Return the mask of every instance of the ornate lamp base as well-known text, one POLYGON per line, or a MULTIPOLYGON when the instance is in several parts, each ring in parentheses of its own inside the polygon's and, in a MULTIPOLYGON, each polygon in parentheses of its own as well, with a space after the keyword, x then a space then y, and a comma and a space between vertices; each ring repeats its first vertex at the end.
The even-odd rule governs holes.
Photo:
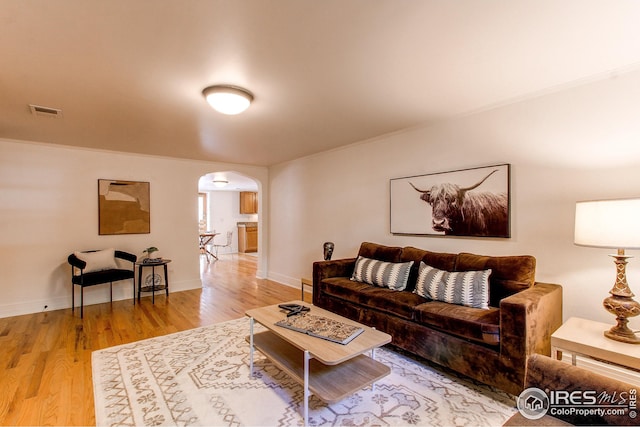
MULTIPOLYGON (((640 339, 627 325, 628 321, 626 317, 617 317, 617 325, 613 326, 610 330, 604 332, 605 336, 610 339, 627 343, 632 344, 640 344, 640 339)), ((634 300, 633 302, 637 304, 634 300)), ((606 308, 606 302, 605 305, 606 308)))
POLYGON ((617 324, 603 334, 607 337, 614 340, 632 344, 640 344, 640 338, 627 326, 628 320, 627 318, 636 316, 640 314, 640 304, 632 298, 634 296, 629 287, 626 278, 626 259, 631 257, 625 255, 624 250, 619 249, 617 255, 611 255, 615 260, 617 272, 616 282, 610 292, 611 296, 607 298, 603 301, 603 305, 608 312, 616 315, 617 324))
POLYGON ((613 327, 609 330, 604 332, 605 337, 614 340, 631 344, 640 344, 640 339, 629 329, 626 331, 618 331, 619 325, 613 327), (631 334, 626 336, 627 331, 631 334))

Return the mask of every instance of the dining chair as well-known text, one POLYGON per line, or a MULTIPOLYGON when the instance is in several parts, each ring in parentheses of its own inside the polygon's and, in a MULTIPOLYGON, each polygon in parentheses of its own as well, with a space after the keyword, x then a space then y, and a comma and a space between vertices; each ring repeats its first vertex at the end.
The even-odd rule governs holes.
POLYGON ((220 248, 230 248, 232 243, 232 241, 233 231, 227 231, 226 236, 226 242, 223 244, 214 244, 216 259, 218 256, 218 252, 220 248))

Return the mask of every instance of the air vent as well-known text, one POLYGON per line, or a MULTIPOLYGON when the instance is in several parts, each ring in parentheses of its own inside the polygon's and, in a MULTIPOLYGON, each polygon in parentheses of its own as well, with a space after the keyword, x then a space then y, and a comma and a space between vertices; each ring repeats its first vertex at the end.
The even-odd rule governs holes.
POLYGON ((33 115, 38 117, 57 118, 62 118, 63 114, 61 109, 59 109, 29 104, 30 109, 33 115))

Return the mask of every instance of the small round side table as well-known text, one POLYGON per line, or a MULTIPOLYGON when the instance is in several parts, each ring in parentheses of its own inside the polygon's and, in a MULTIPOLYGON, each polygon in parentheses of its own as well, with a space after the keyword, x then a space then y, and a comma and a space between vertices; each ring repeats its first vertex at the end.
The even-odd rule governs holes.
POLYGON ((161 290, 165 290, 167 298, 169 294, 168 271, 167 264, 173 260, 170 259, 159 259, 161 260, 150 262, 139 261, 135 263, 138 267, 138 302, 140 302, 141 292, 152 292, 152 303, 155 304, 155 292, 161 290), (143 267, 152 267, 151 281, 150 284, 145 284, 144 288, 142 285, 142 275, 143 267), (162 266, 164 270, 164 277, 165 281, 164 285, 156 285, 156 280, 155 267, 159 267, 162 266))

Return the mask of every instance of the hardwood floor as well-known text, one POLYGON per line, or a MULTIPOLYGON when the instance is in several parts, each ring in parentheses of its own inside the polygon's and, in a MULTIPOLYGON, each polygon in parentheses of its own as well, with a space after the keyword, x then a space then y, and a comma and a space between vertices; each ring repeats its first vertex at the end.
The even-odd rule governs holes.
POLYGON ((0 425, 95 425, 93 390, 91 367, 91 353, 96 350, 242 317, 247 309, 300 298, 300 290, 270 281, 255 278, 257 258, 243 254, 221 255, 221 260, 210 264, 201 259, 203 289, 170 293, 168 298, 157 292, 154 306, 150 296, 142 298, 141 303, 134 306, 130 300, 86 306, 84 310, 84 319, 80 319, 78 309, 74 314, 68 309, 0 319, 0 425))

